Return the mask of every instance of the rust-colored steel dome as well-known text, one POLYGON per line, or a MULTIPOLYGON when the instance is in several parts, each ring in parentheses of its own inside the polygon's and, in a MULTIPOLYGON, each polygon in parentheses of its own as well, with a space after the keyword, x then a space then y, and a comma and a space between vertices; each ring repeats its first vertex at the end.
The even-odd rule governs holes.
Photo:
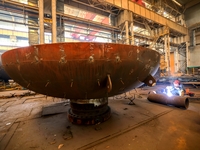
POLYGON ((36 92, 50 96, 63 98, 76 99, 90 99, 99 98, 116 95, 128 91, 141 85, 145 82, 149 85, 153 85, 154 81, 152 77, 158 69, 160 60, 160 54, 156 51, 143 47, 129 45, 108 43, 98 43, 80 42, 78 43, 63 43, 45 44, 29 46, 29 47, 18 48, 5 52, 2 56, 2 64, 9 76, 22 86, 36 92))

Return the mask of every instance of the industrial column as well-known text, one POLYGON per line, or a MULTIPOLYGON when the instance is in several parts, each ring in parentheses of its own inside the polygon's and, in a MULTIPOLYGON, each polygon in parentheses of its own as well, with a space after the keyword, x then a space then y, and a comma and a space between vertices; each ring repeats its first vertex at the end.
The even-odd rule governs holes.
POLYGON ((165 50, 165 60, 167 65, 167 69, 166 70, 168 75, 170 75, 170 47, 169 38, 169 34, 168 34, 164 36, 164 40, 165 50))
POLYGON ((174 53, 174 57, 175 67, 175 72, 178 72, 179 70, 180 65, 179 60, 179 56, 178 49, 177 47, 174 53))
MULTIPOLYGON (((61 15, 59 15, 57 19, 58 19, 57 22, 57 42, 65 42, 65 32, 64 25, 64 21, 61 15)), ((63 13, 64 15, 64 0, 57 0, 56 3, 56 12, 63 13)))
POLYGON ((125 44, 129 44, 129 25, 128 21, 125 21, 125 26, 126 36, 125 37, 126 39, 125 42, 126 40, 125 44))
POLYGON ((61 15, 60 17, 59 15, 59 20, 57 24, 57 42, 65 42, 65 41, 64 32, 65 34, 64 29, 64 22, 61 15))
MULTIPOLYGON (((38 23, 38 18, 29 17, 29 14, 28 17, 28 24, 32 25, 34 26, 29 26, 28 29, 28 33, 29 45, 32 45, 39 44, 39 40, 38 27, 33 27, 35 26, 39 26, 38 23)), ((28 2, 29 4, 37 6, 38 4, 38 0, 28 0, 28 2)))
POLYGON ((52 43, 56 43, 57 41, 57 28, 56 13, 56 0, 52 0, 52 43))
POLYGON ((134 44, 134 39, 133 35, 134 37, 133 26, 133 13, 131 11, 125 10, 121 12, 117 17, 116 26, 119 26, 121 29, 121 33, 120 33, 122 38, 122 42, 125 44, 129 44, 127 45, 132 44, 134 44), (131 43, 130 42, 130 37, 131 39, 131 43), (125 38, 124 36, 125 34, 125 38))
POLYGON ((40 44, 44 44, 44 1, 43 0, 39 0, 39 26, 40 40, 40 44))
MULTIPOLYGON (((120 42, 118 41, 119 39, 118 38, 118 34, 113 31, 111 33, 112 43, 116 43, 120 42)), ((111 14, 109 16, 110 20, 110 24, 113 26, 115 26, 115 16, 111 14)))
POLYGON ((190 53, 188 47, 189 43, 188 45, 188 42, 186 42, 186 60, 187 58, 186 62, 187 74, 190 72, 188 72, 188 68, 190 65, 190 53))
POLYGON ((134 34, 133 27, 134 29, 133 23, 132 21, 130 25, 131 37, 131 45, 132 45, 136 44, 134 42, 134 34))

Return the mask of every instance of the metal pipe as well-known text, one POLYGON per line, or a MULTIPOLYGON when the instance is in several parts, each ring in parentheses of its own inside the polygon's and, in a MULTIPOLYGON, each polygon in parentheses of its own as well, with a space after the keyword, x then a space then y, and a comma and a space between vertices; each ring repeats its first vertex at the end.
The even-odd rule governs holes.
POLYGON ((168 105, 172 105, 177 107, 181 107, 187 109, 189 106, 189 99, 187 97, 177 96, 172 96, 170 97, 164 94, 149 94, 147 98, 149 101, 163 104, 168 105))

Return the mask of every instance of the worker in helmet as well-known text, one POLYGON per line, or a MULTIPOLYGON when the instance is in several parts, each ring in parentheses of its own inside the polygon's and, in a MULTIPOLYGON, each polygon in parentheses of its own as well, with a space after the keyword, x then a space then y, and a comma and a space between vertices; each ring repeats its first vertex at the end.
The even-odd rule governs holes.
POLYGON ((173 94, 171 95, 184 96, 185 90, 183 86, 179 80, 175 80, 173 83, 172 88, 171 86, 170 92, 173 94))

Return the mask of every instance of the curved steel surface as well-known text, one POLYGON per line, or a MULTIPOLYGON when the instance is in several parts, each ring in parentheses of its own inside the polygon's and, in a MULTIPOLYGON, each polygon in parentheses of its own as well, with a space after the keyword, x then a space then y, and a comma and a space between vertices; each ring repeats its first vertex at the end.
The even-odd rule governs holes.
POLYGON ((8 81, 10 78, 4 69, 2 64, 1 57, 0 55, 0 80, 3 80, 4 82, 8 82, 8 81))
POLYGON ((177 107, 181 107, 187 109, 189 106, 189 102, 188 97, 178 96, 170 96, 170 97, 164 94, 149 94, 147 98, 149 101, 163 104, 168 105, 172 105, 177 107))
POLYGON ((11 78, 24 87, 39 93, 50 96, 73 99, 86 99, 99 98, 116 95, 125 92, 142 85, 146 78, 155 74, 159 66, 160 54, 156 51, 143 47, 128 45, 108 43, 98 43, 80 42, 78 43, 60 43, 36 45, 15 49, 5 52, 2 56, 2 61, 4 68, 11 78))

